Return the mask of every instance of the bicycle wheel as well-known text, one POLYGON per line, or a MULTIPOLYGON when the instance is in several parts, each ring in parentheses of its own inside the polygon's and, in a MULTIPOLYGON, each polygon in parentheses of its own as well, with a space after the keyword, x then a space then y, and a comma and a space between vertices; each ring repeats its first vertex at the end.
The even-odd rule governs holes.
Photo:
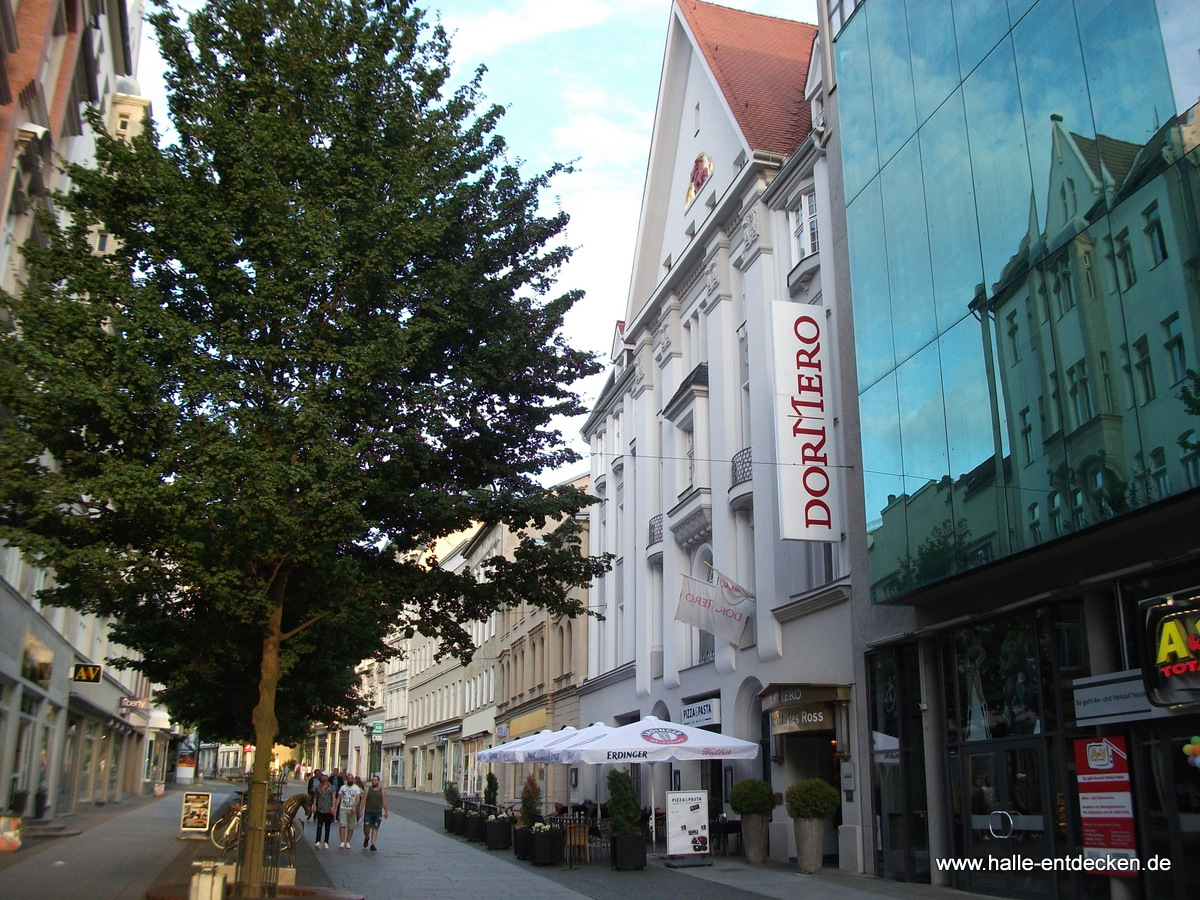
POLYGON ((211 835, 211 839, 218 849, 224 851, 236 845, 240 838, 242 819, 240 813, 235 814, 227 814, 219 819, 214 823, 211 835))
POLYGON ((288 824, 281 834, 283 849, 289 852, 293 852, 295 847, 300 844, 303 838, 304 823, 293 819, 288 824))

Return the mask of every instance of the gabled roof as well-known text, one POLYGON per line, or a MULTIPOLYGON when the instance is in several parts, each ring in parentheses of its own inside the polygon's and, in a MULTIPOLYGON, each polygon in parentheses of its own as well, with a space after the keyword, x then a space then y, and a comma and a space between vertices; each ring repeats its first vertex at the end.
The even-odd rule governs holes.
POLYGON ((811 131, 811 111, 804 98, 806 82, 817 26, 729 8, 696 0, 678 0, 678 4, 750 148, 785 155, 791 154, 811 131))

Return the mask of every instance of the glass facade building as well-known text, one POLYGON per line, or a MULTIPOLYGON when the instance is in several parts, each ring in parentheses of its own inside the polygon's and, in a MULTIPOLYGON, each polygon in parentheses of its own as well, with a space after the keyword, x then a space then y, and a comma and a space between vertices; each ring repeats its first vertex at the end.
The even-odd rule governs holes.
POLYGON ((1122 853, 1174 861, 1170 872, 1142 872, 1130 895, 1153 899, 1196 895, 1200 881, 1200 774, 1182 749, 1200 730, 1200 305, 1200 3, 1177 0, 823 0, 823 19, 833 36, 835 136, 844 192, 845 273, 852 310, 856 383, 861 451, 862 544, 854 551, 855 599, 869 610, 855 639, 864 698, 859 759, 869 753, 864 867, 886 878, 936 882, 993 895, 1110 898, 1115 878, 1060 870, 1006 871, 991 862, 1080 858, 1098 851, 1098 829, 1081 775, 1094 748, 1114 747, 1129 764, 1122 853), (938 860, 979 859, 982 868, 950 874, 938 860))
POLYGON ((1192 0, 908 0, 869 0, 848 20, 835 43, 855 327, 872 600, 880 602, 964 570, 1055 540, 1200 485, 1200 419, 1183 398, 1200 354, 1200 309, 1197 296, 1200 67, 1197 62, 1200 9, 1192 0))

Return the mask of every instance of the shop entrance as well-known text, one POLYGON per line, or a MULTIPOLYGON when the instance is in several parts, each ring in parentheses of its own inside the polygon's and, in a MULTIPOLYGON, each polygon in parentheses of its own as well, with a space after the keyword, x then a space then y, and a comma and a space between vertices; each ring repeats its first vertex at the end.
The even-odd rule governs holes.
POLYGON ((1052 873, 1023 870, 1013 862, 1029 859, 1032 866, 1053 854, 1053 822, 1045 742, 1038 740, 964 749, 959 800, 963 807, 956 818, 962 822, 964 855, 970 860, 979 860, 978 871, 968 871, 966 887, 967 891, 1018 897, 1054 897, 1054 882, 1052 873))

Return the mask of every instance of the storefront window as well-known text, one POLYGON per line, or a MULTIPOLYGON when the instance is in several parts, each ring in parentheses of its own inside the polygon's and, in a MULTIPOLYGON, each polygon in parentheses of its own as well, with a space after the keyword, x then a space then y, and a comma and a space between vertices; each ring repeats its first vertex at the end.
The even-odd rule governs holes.
POLYGON ((1040 734, 1042 730, 1041 711, 1041 680, 1037 637, 1032 616, 1028 613, 957 630, 953 634, 950 647, 958 690, 949 696, 957 697, 957 720, 960 724, 959 740, 966 742, 1010 736, 1040 734))
POLYGON ((909 881, 928 881, 930 877, 928 849, 928 807, 925 774, 918 649, 915 644, 877 651, 868 657, 872 743, 872 787, 880 832, 876 850, 876 870, 886 877, 909 881))

